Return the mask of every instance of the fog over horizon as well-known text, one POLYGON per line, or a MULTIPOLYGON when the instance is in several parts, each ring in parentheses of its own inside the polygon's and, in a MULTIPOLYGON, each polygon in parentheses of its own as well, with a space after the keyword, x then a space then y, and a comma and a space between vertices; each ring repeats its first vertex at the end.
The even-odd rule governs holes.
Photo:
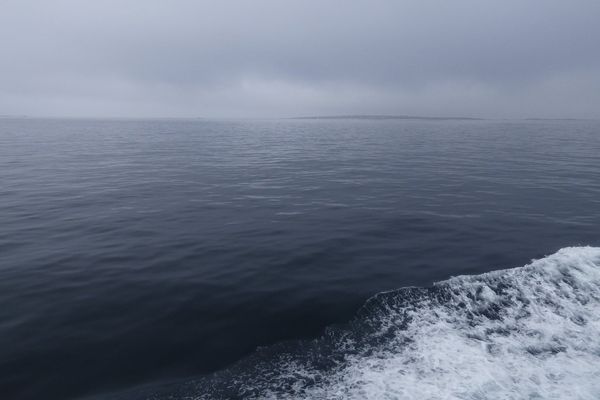
POLYGON ((558 1, 554 0, 486 2, 474 0, 444 1, 440 0, 278 1, 274 0, 174 1, 109 0, 101 2, 66 0, 51 1, 5 0, 0 6, 0 115, 95 117, 285 117, 316 115, 370 114, 492 118, 600 118, 600 23, 600 2, 592 0, 558 1))

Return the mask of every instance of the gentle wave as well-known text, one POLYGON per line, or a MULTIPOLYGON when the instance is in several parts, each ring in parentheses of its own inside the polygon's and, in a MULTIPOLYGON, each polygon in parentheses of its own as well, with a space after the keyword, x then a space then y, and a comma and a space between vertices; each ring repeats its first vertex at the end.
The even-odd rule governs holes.
MULTIPOLYGON (((324 336, 314 341, 279 345, 261 350, 248 359, 207 379, 183 385, 167 396, 190 399, 231 398, 308 399, 600 399, 600 247, 570 247, 520 268, 499 271, 473 276, 461 276, 437 283, 429 288, 408 288, 378 294, 368 301, 354 320, 344 327, 328 329, 324 336)), ((156 394, 151 398, 164 398, 156 394)))

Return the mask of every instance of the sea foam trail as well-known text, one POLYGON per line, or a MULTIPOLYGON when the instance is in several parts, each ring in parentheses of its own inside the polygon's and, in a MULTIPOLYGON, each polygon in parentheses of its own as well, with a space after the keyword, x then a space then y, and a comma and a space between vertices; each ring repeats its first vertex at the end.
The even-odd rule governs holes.
POLYGON ((326 399, 600 399, 600 247, 570 247, 520 268, 497 271, 475 276, 461 276, 437 283, 431 288, 407 288, 379 294, 369 300, 353 321, 342 328, 328 330, 324 336, 314 341, 277 346, 257 352, 254 356, 211 378, 191 384, 180 391, 180 398, 196 399, 215 398, 326 399))

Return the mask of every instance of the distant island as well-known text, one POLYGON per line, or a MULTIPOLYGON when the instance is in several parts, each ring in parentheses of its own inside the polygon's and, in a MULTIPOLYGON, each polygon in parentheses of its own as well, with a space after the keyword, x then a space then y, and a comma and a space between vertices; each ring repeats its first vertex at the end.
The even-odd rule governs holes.
POLYGON ((354 119, 377 120, 391 120, 395 119, 408 120, 484 120, 483 118, 463 117, 442 117, 436 116, 432 117, 428 116, 421 116, 399 115, 335 115, 331 116, 312 116, 292 117, 288 119, 354 119))
POLYGON ((581 119, 576 118, 526 118, 523 120, 530 121, 577 121, 581 119))

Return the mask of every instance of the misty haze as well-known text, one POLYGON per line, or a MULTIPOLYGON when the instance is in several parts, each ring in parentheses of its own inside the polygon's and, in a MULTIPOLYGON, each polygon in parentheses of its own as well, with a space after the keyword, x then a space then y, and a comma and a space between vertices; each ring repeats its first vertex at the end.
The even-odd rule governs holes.
POLYGON ((0 400, 396 399, 401 400, 600 399, 600 1, 483 1, 470 0, 278 1, 3 0, 0 9, 0 400))

